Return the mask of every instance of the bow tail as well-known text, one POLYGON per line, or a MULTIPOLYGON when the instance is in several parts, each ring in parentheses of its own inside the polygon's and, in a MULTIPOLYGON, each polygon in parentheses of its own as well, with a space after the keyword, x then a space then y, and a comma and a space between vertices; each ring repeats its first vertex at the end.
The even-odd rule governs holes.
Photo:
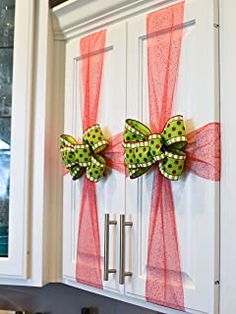
POLYGON ((80 214, 79 229, 77 247, 77 256, 76 273, 76 277, 77 281, 86 284, 88 284, 97 288, 102 288, 101 264, 100 247, 100 243, 99 230, 97 208, 96 194, 96 190, 95 183, 90 181, 86 177, 84 179, 82 190, 81 201, 80 214))
POLYGON ((171 182, 165 178, 156 170, 154 177, 152 196, 152 200, 150 218, 150 223, 148 245, 147 272, 146 287, 146 297, 147 301, 161 305, 175 308, 184 311, 184 296, 178 244, 176 223, 175 216, 171 182))

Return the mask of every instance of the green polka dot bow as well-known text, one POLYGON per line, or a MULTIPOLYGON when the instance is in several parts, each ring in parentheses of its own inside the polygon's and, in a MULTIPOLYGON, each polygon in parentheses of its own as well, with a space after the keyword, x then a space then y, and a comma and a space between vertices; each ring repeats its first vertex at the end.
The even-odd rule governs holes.
POLYGON ((86 177, 90 180, 94 182, 98 182, 102 178, 105 168, 106 163, 105 160, 99 153, 103 150, 108 146, 108 142, 104 138, 103 134, 99 125, 95 125, 87 129, 83 134, 83 143, 79 144, 72 136, 64 134, 60 136, 60 149, 62 158, 65 166, 69 171, 71 175, 73 180, 76 180, 82 176, 85 171, 86 173, 86 177))
POLYGON ((123 144, 125 151, 125 162, 128 169, 130 178, 134 179, 140 176, 149 170, 154 163, 158 162, 159 169, 163 176, 171 180, 177 180, 182 176, 186 156, 183 149, 187 142, 187 141, 183 118, 180 114, 169 119, 165 125, 161 134, 152 134, 149 128, 140 122, 132 119, 126 119, 125 130, 123 136, 123 144))

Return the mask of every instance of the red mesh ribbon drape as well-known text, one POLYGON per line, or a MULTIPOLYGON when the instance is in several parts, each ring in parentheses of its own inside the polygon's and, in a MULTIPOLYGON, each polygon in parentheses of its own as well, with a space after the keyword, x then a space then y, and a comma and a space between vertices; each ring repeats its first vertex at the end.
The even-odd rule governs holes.
POLYGON ((124 133, 119 133, 108 139, 109 145, 106 149, 103 155, 106 159, 106 162, 108 167, 120 172, 121 173, 126 174, 126 169, 124 161, 124 149, 122 144, 123 134, 124 133))
POLYGON ((206 179, 216 181, 220 181, 220 124, 217 122, 212 122, 192 132, 187 135, 188 144, 185 150, 187 155, 187 158, 185 164, 186 171, 190 171, 199 176, 206 179))
MULTIPOLYGON (((159 171, 155 171, 153 185, 150 218, 148 246, 147 268, 146 291, 146 297, 147 301, 174 308, 184 311, 184 297, 178 245, 176 225, 173 199, 172 195, 171 182, 163 177, 159 171)), ((150 125, 153 132, 161 132, 164 125, 171 116, 175 88, 178 70, 182 38, 182 27, 177 27, 183 23, 184 7, 184 2, 177 4, 152 13, 147 16, 148 73, 149 95, 149 105, 150 125)))
MULTIPOLYGON (((102 288, 101 264, 100 247, 99 227, 98 218, 96 196, 96 185, 85 177, 82 179, 84 180, 82 190, 80 211, 79 216, 79 226, 77 246, 76 280, 79 282, 99 288, 102 288)), ((83 38, 80 42, 80 50, 81 62, 80 60, 82 99, 83 104, 82 109, 82 119, 83 131, 89 127, 97 123, 97 119, 99 106, 99 102, 102 78, 106 32, 107 31, 103 30, 83 38)))
MULTIPOLYGON (((177 234, 176 223, 172 190, 170 181, 165 178, 157 170, 154 175, 150 219, 148 246, 146 290, 146 297, 147 301, 184 311, 184 295, 177 234)), ((184 2, 180 3, 147 15, 148 64, 149 101, 150 119, 150 124, 153 131, 161 132, 166 121, 171 117, 174 94, 178 71, 179 62, 182 38, 184 9, 184 2)), ((216 181, 220 181, 220 126, 218 122, 212 122, 188 134, 188 144, 185 150, 187 155, 185 167, 185 171, 190 171, 199 176, 205 179, 216 181)))

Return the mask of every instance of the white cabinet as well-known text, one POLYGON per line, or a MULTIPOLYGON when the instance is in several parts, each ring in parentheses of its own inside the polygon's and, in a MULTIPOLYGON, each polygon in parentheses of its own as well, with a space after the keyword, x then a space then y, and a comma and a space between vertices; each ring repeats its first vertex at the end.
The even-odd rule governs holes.
MULTIPOLYGON (((148 13, 170 6, 169 1, 99 1, 82 5, 79 1, 70 1, 53 10, 55 17, 54 21, 55 41, 65 41, 66 55, 64 121, 64 132, 77 138, 82 136, 80 83, 79 68, 80 57, 79 52, 80 39, 86 35, 101 29, 107 29, 103 77, 98 120, 106 137, 122 132, 127 117, 139 120, 149 125, 146 19, 148 13)), ((116 273, 108 275, 108 281, 103 281, 103 290, 94 288, 76 282, 76 255, 82 180, 73 182, 69 174, 63 177, 63 282, 87 290, 143 306, 166 313, 175 313, 179 311, 146 302, 145 295, 147 254, 153 171, 136 180, 131 180, 113 169, 107 178, 96 184, 100 238, 101 264, 104 271, 104 228, 105 214, 109 213, 111 219, 118 222, 110 227, 109 268, 116 269, 116 273), (124 268, 125 272, 132 272, 132 276, 125 277, 124 284, 119 284, 121 261, 120 217, 123 213, 127 222, 132 222, 132 226, 125 228, 125 239, 123 248, 125 253, 124 268)), ((219 183, 201 178, 192 173, 187 173, 180 181, 171 183, 174 198, 176 225, 178 236, 186 312, 201 313, 216 314, 218 309, 219 253, 219 183)), ((173 114, 183 114, 189 131, 219 120, 217 57, 217 21, 215 1, 193 0, 186 0, 184 18, 182 43, 177 84, 175 90, 173 114)), ((172 5, 181 1, 171 1, 172 5)))
MULTIPOLYGON (((219 278, 219 262, 218 258, 219 236, 218 224, 219 206, 219 183, 201 178, 192 173, 188 173, 180 181, 172 183, 172 187, 174 200, 183 283, 186 310, 193 312, 216 313, 217 303, 217 282, 219 278)), ((219 106, 215 86, 218 81, 216 64, 217 60, 216 40, 215 36, 217 31, 214 27, 214 1, 186 1, 185 8, 184 25, 178 77, 173 106, 173 115, 182 113, 187 123, 187 128, 192 125, 197 129, 211 122, 219 120, 219 106), (203 5, 205 14, 201 14, 203 5)), ((132 279, 126 282, 126 295, 137 298, 145 299, 146 270, 149 226, 153 178, 153 172, 136 180, 127 179, 126 188, 127 201, 126 206, 126 213, 132 217, 133 224, 132 243, 132 279)), ((128 21, 127 90, 127 116, 141 121, 149 126, 147 60, 146 13, 128 21)), ((162 228, 168 227, 167 223, 163 223, 162 228)), ((163 214, 163 219, 167 219, 168 215, 163 214)))

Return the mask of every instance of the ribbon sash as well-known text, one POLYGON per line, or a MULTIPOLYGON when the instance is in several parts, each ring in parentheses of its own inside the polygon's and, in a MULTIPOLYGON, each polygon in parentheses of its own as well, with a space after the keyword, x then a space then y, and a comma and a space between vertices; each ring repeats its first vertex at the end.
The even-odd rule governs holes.
MULTIPOLYGON (((83 183, 79 219, 79 227, 77 245, 76 278, 78 282, 96 287, 97 288, 102 288, 101 262, 100 249, 99 224, 98 219, 95 183, 90 181, 85 177, 83 183)), ((92 125, 97 123, 98 112, 104 59, 104 51, 106 35, 106 30, 99 31, 80 40, 80 55, 82 56, 81 65, 81 86, 83 103, 82 110, 82 118, 83 132, 92 125)))
MULTIPOLYGON (((146 289, 146 297, 147 301, 165 306, 172 307, 180 310, 184 310, 184 298, 182 278, 180 263, 174 207, 171 185, 170 181, 164 177, 156 170, 154 175, 150 217, 149 228, 148 247, 147 266, 146 289)), ((171 118, 174 94, 178 70, 182 38, 182 27, 175 27, 183 23, 184 9, 184 2, 162 9, 152 13, 147 16, 147 38, 148 60, 148 79, 150 124, 152 132, 156 132, 160 133, 163 128, 166 121, 171 118)))
POLYGON ((185 167, 187 171, 190 171, 199 176, 205 179, 216 181, 220 181, 220 171, 221 173, 220 164, 220 122, 212 122, 205 125, 198 129, 191 132, 187 134, 187 138, 188 144, 185 150, 187 155, 185 167))

